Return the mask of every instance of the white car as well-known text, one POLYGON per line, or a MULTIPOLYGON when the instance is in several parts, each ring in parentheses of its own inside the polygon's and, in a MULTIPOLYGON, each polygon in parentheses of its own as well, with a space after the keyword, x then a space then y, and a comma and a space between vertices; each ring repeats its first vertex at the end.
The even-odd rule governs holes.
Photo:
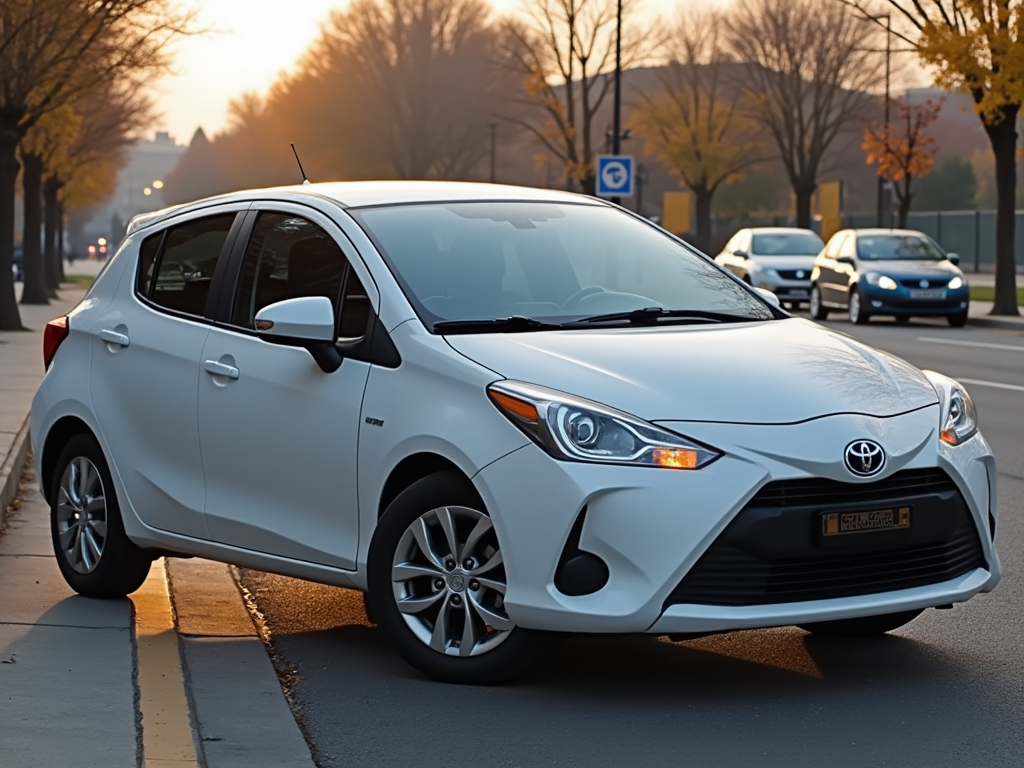
POLYGON ((811 277, 816 257, 825 245, 816 233, 807 229, 779 227, 742 228, 728 241, 719 255, 715 257, 716 262, 749 284, 772 291, 784 303, 795 309, 810 299, 811 277))
POLYGON ((32 404, 31 434, 38 477, 51 506, 54 553, 69 585, 83 595, 117 598, 138 589, 156 556, 198 556, 368 592, 368 612, 408 663, 439 680, 486 684, 515 674, 564 632, 654 634, 674 637, 795 624, 813 632, 867 634, 898 628, 927 608, 947 606, 994 588, 1002 573, 994 545, 997 473, 970 397, 961 385, 778 309, 773 301, 649 222, 596 199, 546 190, 470 184, 389 182, 323 184, 230 194, 138 218, 80 305, 46 327, 44 357, 48 370, 32 404))

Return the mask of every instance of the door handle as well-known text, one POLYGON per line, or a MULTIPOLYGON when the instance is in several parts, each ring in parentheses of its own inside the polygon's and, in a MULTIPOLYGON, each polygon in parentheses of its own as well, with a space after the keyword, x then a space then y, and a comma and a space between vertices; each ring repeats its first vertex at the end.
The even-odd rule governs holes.
POLYGON ((129 336, 128 335, 111 330, 104 329, 100 331, 100 337, 104 342, 124 347, 128 347, 130 342, 129 336))
POLYGON ((239 379, 239 368, 232 366, 213 360, 206 360, 204 363, 204 368, 209 374, 223 376, 233 379, 239 379))

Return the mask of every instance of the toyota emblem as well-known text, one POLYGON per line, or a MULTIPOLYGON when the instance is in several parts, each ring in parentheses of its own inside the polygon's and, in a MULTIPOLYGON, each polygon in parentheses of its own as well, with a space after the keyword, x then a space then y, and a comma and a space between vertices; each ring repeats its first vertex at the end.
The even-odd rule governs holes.
POLYGON ((874 475, 881 471, 885 464, 886 457, 883 449, 878 443, 868 440, 859 440, 851 443, 846 447, 844 458, 846 466, 852 474, 864 477, 874 475))

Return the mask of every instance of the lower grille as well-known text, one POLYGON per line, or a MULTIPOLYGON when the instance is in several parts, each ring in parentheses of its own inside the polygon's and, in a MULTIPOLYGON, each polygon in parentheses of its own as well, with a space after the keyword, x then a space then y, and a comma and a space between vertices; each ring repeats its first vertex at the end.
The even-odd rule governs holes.
POLYGON ((811 269, 801 270, 781 270, 776 270, 782 279, 790 280, 805 279, 810 280, 811 269))
POLYGON ((957 488, 942 470, 913 470, 873 483, 857 484, 820 480, 783 481, 769 484, 746 506, 690 570, 666 600, 665 605, 685 603, 731 606, 762 605, 855 596, 928 585, 952 579, 986 565, 976 526, 957 488), (870 532, 821 540, 821 511, 876 509, 911 505, 911 528, 905 531, 870 532))

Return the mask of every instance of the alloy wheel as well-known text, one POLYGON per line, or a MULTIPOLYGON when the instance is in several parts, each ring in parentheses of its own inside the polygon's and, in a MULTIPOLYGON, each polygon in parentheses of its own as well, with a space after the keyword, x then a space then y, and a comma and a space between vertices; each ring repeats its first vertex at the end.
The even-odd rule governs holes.
POLYGON ((809 311, 811 315, 817 315, 820 310, 820 291, 816 286, 812 288, 809 301, 809 311))
POLYGON ((79 574, 90 574, 101 561, 107 536, 107 506, 102 479, 96 466, 87 457, 79 456, 69 462, 61 478, 58 494, 56 517, 57 532, 60 546, 67 564, 79 574))
POLYGON ((394 599, 405 623, 422 643, 439 653, 452 656, 478 656, 494 649, 508 638, 515 626, 503 608, 507 582, 501 553, 491 519, 485 514, 469 507, 452 506, 433 509, 417 518, 403 533, 393 558, 391 576, 394 599))
POLYGON ((855 291, 850 294, 848 308, 850 321, 856 324, 860 318, 861 312, 861 303, 859 294, 855 291))

